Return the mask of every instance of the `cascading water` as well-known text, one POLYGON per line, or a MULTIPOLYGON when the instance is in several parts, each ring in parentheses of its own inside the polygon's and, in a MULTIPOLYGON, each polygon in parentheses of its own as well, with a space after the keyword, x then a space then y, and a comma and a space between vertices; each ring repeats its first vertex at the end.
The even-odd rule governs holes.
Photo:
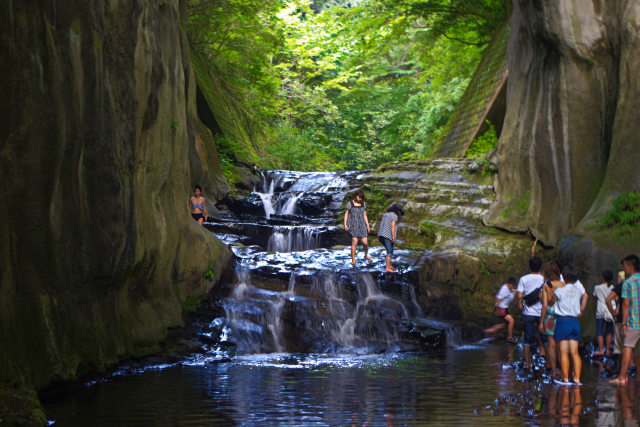
POLYGON ((301 251, 318 248, 319 235, 317 227, 305 226, 275 226, 267 244, 267 250, 271 252, 286 252, 301 251))
MULTIPOLYGON (((256 236, 268 232, 269 236, 265 246, 233 246, 234 251, 241 259, 237 282, 232 292, 222 300, 226 318, 217 320, 217 324, 224 324, 230 340, 235 343, 238 352, 245 354, 271 352, 374 352, 407 350, 441 345, 443 340, 442 327, 420 321, 424 316, 416 300, 413 286, 405 275, 412 268, 399 268, 400 274, 390 276, 384 273, 384 260, 382 247, 371 248, 370 254, 376 262, 359 270, 351 269, 349 248, 328 250, 329 245, 348 244, 349 237, 335 225, 337 210, 350 187, 346 178, 332 173, 299 173, 278 171, 262 175, 262 196, 267 218, 277 212, 277 222, 287 221, 291 225, 277 225, 262 221, 259 226, 246 226, 247 230, 260 229, 256 236), (303 214, 289 218, 295 212, 303 214), (335 237, 327 239, 327 233, 335 237)), ((232 242, 241 241, 239 237, 229 237, 232 227, 222 228, 226 234, 219 236, 232 242)), ((416 264, 419 254, 404 250, 406 259, 413 257, 416 264)))
POLYGON ((296 205, 298 201, 304 193, 305 192, 300 192, 295 196, 288 199, 285 203, 280 210, 279 214, 284 215, 292 215, 295 213, 296 205))
POLYGON ((262 173, 262 191, 260 192, 254 190, 260 197, 262 201, 264 208, 265 212, 265 216, 268 220, 271 216, 275 211, 273 204, 273 197, 274 193, 278 180, 276 179, 277 175, 274 177, 269 176, 262 173))

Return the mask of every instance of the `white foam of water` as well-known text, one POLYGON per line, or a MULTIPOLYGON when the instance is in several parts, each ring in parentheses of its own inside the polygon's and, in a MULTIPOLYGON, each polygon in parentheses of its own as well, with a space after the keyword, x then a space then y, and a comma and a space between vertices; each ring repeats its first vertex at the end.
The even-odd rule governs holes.
POLYGON ((296 195, 296 196, 289 198, 280 210, 280 214, 285 215, 294 215, 298 200, 301 198, 304 193, 305 192, 301 192, 296 195))

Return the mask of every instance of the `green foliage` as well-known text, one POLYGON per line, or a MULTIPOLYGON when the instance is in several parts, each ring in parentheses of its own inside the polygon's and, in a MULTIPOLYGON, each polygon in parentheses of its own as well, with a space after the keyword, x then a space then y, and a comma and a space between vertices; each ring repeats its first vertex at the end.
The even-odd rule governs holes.
POLYGON ((215 272, 210 268, 208 268, 203 274, 203 278, 206 280, 214 280, 215 276, 215 272))
POLYGON ((179 124, 179 122, 175 119, 174 118, 171 122, 171 126, 173 129, 177 129, 179 124))
MULTIPOLYGON (((190 41, 229 86, 236 102, 252 115, 251 125, 253 134, 266 134, 267 146, 257 147, 260 155, 256 160, 260 166, 302 170, 335 170, 372 168, 393 160, 427 157, 466 87, 492 32, 508 14, 504 2, 493 0, 363 0, 354 2, 342 0, 265 0, 258 2, 247 0, 191 0, 187 28, 190 41)), ((226 153, 231 162, 239 157, 226 153)))
MULTIPOLYGON (((522 198, 514 199, 514 195, 508 195, 504 198, 511 201, 510 206, 501 212, 500 215, 505 218, 509 217, 515 214, 522 216, 529 210, 531 206, 530 199, 530 192, 531 191, 527 190, 522 198)), ((527 221, 531 220, 528 217, 527 221)))
POLYGON ((612 207, 601 219, 596 222, 596 226, 601 230, 612 230, 614 236, 618 237, 625 236, 637 238, 640 231, 640 191, 636 191, 624 194, 617 197, 612 203, 612 207))
POLYGON ((487 120, 486 123, 489 128, 481 135, 475 138, 472 142, 468 150, 465 157, 470 158, 485 158, 485 155, 491 151, 496 147, 498 140, 495 128, 491 122, 487 120))
POLYGON ((183 310, 190 312, 195 312, 200 309, 204 298, 200 295, 195 294, 191 294, 186 297, 183 303, 183 310))

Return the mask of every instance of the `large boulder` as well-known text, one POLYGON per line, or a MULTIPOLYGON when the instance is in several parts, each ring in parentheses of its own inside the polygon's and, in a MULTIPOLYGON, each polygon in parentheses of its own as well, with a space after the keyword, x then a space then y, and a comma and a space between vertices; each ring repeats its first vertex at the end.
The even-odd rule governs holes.
POLYGON ((514 5, 508 51, 509 74, 506 116, 494 160, 499 170, 495 184, 497 199, 485 219, 490 224, 516 231, 530 230, 548 244, 555 245, 563 234, 573 229, 580 229, 602 214, 617 195, 640 188, 640 174, 635 172, 640 161, 640 152, 636 149, 640 140, 640 125, 636 117, 640 106, 640 82, 638 78, 640 38, 640 4, 634 0, 584 2, 569 1, 516 0, 514 5))
MULTIPOLYGON (((194 82, 189 63, 189 48, 180 24, 185 18, 187 1, 165 0, 150 2, 107 2, 89 0, 61 2, 1 2, 0 7, 0 69, 4 70, 0 85, 3 101, 0 112, 5 134, 0 150, 0 178, 3 182, 0 213, 0 382, 40 388, 54 380, 73 379, 90 370, 101 369, 123 357, 153 352, 170 327, 182 324, 182 304, 189 295, 208 293, 231 257, 228 248, 191 219, 187 206, 191 186, 190 169, 202 157, 216 163, 211 155, 194 155, 198 120, 194 115, 194 82)), ((225 192, 223 180, 213 179, 209 189, 218 196, 225 192)), ((200 165, 198 181, 208 166, 200 165)))

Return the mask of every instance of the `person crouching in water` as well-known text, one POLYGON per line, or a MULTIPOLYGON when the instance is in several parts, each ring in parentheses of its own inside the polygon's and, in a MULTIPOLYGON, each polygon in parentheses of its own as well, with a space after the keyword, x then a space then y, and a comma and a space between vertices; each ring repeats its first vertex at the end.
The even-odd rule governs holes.
POLYGON ((390 272, 396 272, 396 271, 391 262, 392 257, 397 234, 397 224, 401 217, 404 216, 404 212, 400 204, 392 204, 382 216, 378 231, 378 240, 382 243, 386 250, 386 264, 385 271, 390 272))
POLYGON ((515 297, 516 278, 512 276, 507 279, 498 292, 495 297, 496 298, 494 312, 494 316, 501 318, 505 321, 483 331, 487 334, 493 334, 507 326, 507 343, 515 344, 516 342, 513 338, 514 319, 508 312, 508 308, 515 297))
POLYGON ((555 382, 562 385, 581 385, 580 381, 582 362, 578 350, 578 346, 581 332, 578 319, 581 315, 585 308, 588 296, 583 290, 574 284, 578 279, 576 269, 570 265, 566 265, 563 270, 563 277, 566 285, 554 290, 551 299, 551 304, 555 304, 556 322, 554 337, 559 349, 562 379, 556 379, 555 382), (570 355, 573 362, 573 382, 569 382, 570 362, 570 355))
POLYGON ((352 238, 351 248, 352 266, 356 267, 356 250, 359 239, 362 242, 365 259, 370 262, 374 261, 368 255, 368 240, 367 236, 370 231, 369 221, 366 212, 366 208, 364 192, 360 189, 355 191, 354 200, 347 202, 344 218, 344 222, 345 230, 351 234, 352 238))

